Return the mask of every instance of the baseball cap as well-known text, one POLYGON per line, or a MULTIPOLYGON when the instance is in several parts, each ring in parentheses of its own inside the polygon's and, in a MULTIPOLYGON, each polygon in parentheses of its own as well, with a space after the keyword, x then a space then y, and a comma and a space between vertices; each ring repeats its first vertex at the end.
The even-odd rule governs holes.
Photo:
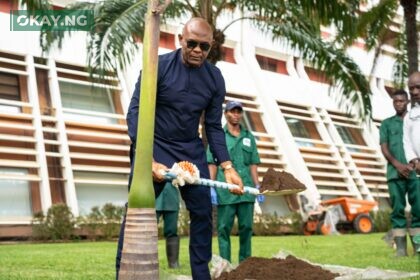
POLYGON ((225 108, 225 111, 229 111, 235 108, 241 108, 239 109, 243 110, 243 106, 241 102, 237 101, 228 101, 225 108))

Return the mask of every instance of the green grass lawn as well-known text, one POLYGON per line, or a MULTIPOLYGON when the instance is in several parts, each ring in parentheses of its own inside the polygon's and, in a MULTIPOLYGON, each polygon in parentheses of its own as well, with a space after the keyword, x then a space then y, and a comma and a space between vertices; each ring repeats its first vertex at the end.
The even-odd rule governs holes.
MULTIPOLYGON (((116 246, 116 242, 81 242, 46 244, 24 244, 0 245, 0 278, 9 280, 20 279, 114 279, 114 267, 116 246)), ((393 257, 393 252, 381 239, 383 233, 367 235, 314 236, 253 237, 253 256, 270 257, 282 250, 287 251, 298 257, 304 258, 313 262, 324 264, 333 264, 363 268, 374 266, 379 268, 415 272, 420 272, 420 263, 418 258, 410 257, 397 259, 393 257)), ((190 275, 188 255, 188 239, 184 237, 181 241, 180 269, 169 271, 172 273, 190 275)), ((159 260, 162 273, 168 272, 165 254, 165 245, 164 240, 159 240, 159 260)), ((237 264, 238 238, 232 236, 233 262, 237 264)), ((213 241, 213 252, 218 254, 217 239, 213 241)))

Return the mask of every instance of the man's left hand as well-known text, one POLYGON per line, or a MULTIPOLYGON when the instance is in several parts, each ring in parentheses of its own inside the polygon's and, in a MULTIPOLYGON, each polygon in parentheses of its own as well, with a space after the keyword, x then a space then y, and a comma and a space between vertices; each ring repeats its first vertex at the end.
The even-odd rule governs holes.
POLYGON ((234 184, 239 186, 239 188, 235 188, 230 190, 231 193, 235 194, 240 195, 244 194, 243 184, 242 180, 234 168, 231 168, 223 171, 225 176, 226 182, 230 184, 234 184))
POLYGON ((415 170, 417 174, 420 174, 420 161, 418 161, 415 165, 415 170))

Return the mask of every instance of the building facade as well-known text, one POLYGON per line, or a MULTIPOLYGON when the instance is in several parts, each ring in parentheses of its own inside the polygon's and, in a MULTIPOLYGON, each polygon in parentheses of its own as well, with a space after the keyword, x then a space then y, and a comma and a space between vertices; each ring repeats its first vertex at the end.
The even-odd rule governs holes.
MULTIPOLYGON (((2 38, 0 42, 0 237, 30 235, 30 225, 33 213, 46 210, 53 204, 66 203, 76 216, 87 214, 93 206, 100 206, 108 202, 123 206, 127 198, 127 186, 129 170, 129 141, 125 119, 129 101, 141 67, 140 53, 128 69, 117 78, 108 77, 103 83, 91 83, 85 68, 85 35, 81 31, 65 41, 63 48, 44 58, 41 54, 37 32, 10 32, 9 9, 17 9, 7 1, 0 1, 0 22, 2 38)), ((383 52, 371 83, 374 122, 364 123, 346 113, 337 101, 339 95, 320 72, 312 68, 295 53, 286 49, 281 43, 272 42, 268 36, 260 33, 244 22, 233 25, 227 32, 224 59, 217 64, 225 78, 227 90, 226 100, 238 100, 244 105, 245 125, 255 134, 262 164, 258 168, 261 178, 269 167, 290 172, 306 185, 307 189, 300 197, 268 197, 261 210, 266 213, 288 214, 298 204, 318 205, 319 200, 342 196, 378 201, 381 208, 389 205, 385 173, 386 162, 382 156, 378 141, 378 127, 381 120, 394 114, 389 94, 394 51, 390 45, 383 52)), ((159 53, 165 53, 178 48, 177 34, 180 30, 176 23, 162 27, 159 53)), ((370 72, 374 55, 363 50, 363 41, 350 48, 349 52, 367 76, 370 72)), ((327 29, 324 36, 330 36, 327 29)))

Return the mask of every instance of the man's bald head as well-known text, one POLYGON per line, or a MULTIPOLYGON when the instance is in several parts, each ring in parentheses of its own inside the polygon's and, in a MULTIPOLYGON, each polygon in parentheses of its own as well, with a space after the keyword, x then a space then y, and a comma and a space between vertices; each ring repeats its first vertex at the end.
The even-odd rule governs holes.
POLYGON ((416 104, 414 103, 420 104, 420 72, 415 72, 409 76, 408 85, 410 96, 411 96, 412 104, 416 104))
POLYGON ((207 57, 209 53, 211 47, 213 43, 213 29, 210 25, 205 19, 201 18, 191 18, 185 25, 182 32, 179 36, 179 41, 182 47, 182 55, 183 63, 191 67, 199 67, 203 64, 207 57))
POLYGON ((186 33, 196 32, 207 35, 207 36, 210 35, 211 36, 211 40, 213 40, 213 30, 209 23, 204 19, 198 17, 194 17, 189 20, 185 25, 183 29, 183 35, 188 34, 186 33))

